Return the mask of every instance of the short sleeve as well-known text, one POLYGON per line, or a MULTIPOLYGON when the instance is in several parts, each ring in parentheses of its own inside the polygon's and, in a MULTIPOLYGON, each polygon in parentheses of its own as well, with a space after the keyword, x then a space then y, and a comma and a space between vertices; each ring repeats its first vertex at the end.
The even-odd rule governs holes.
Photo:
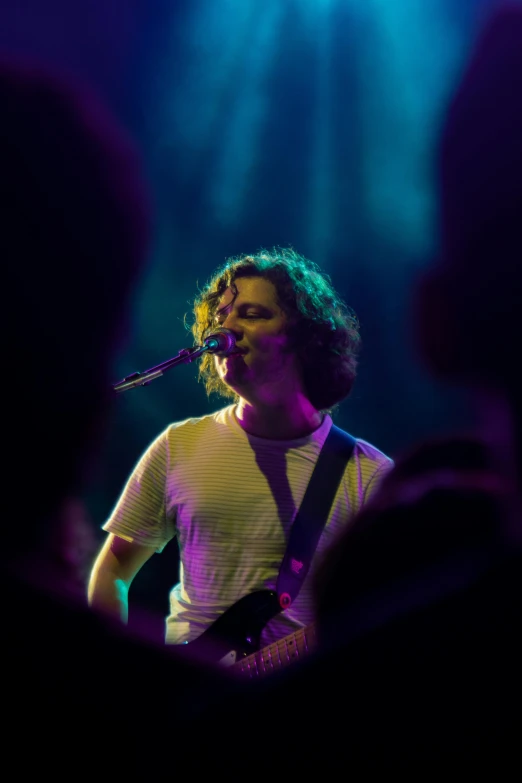
POLYGON ((165 498, 165 492, 168 456, 167 429, 155 439, 141 457, 130 475, 122 492, 110 516, 102 528, 127 540, 147 546, 154 546, 159 553, 174 535, 173 524, 167 520, 165 498))

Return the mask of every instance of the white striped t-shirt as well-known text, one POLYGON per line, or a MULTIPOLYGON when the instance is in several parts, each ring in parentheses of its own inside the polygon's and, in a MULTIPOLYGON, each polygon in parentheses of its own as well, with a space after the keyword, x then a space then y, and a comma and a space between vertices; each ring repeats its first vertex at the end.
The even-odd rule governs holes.
MULTIPOLYGON (((135 467, 111 515, 103 529, 128 540, 155 547, 159 553, 173 537, 177 537, 180 556, 180 570, 170 594, 170 613, 166 620, 166 642, 179 643, 196 639, 217 617, 242 596, 260 589, 274 590, 290 529, 322 446, 332 425, 331 417, 326 415, 319 429, 304 438, 288 441, 270 440, 249 435, 240 426, 231 405, 212 414, 171 424, 152 442, 135 467)), ((264 629, 261 644, 265 646, 313 622, 311 579, 314 563, 343 525, 349 524, 392 463, 391 459, 366 441, 358 439, 338 490, 308 574, 295 601, 290 608, 276 616, 264 629)))

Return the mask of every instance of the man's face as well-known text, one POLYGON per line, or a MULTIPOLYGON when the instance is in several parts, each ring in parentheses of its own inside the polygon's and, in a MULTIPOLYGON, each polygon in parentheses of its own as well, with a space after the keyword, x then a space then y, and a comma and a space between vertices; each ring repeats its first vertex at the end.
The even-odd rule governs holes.
POLYGON ((276 289, 269 280, 259 277, 245 277, 235 281, 234 286, 225 291, 218 305, 214 324, 229 329, 236 335, 237 343, 234 352, 227 356, 214 356, 215 365, 220 379, 238 395, 248 400, 261 397, 265 402, 275 401, 295 387, 296 382, 300 384, 300 376, 297 359, 288 349, 287 317, 277 302, 276 289))

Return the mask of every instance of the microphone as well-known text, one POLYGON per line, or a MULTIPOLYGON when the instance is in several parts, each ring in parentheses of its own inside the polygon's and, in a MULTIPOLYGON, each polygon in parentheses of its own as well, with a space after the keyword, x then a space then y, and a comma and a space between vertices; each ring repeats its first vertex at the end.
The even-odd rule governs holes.
POLYGON ((204 345, 207 351, 211 353, 223 356, 229 355, 235 349, 237 338, 233 332, 224 328, 218 328, 209 334, 204 341, 204 345))

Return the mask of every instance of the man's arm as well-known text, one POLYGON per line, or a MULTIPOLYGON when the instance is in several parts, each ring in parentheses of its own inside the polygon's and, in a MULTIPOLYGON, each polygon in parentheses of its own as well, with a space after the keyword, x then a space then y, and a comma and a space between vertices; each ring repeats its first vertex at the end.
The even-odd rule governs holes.
POLYGON ((88 587, 88 603, 92 608, 109 614, 125 623, 128 621, 128 591, 133 580, 142 567, 155 554, 156 548, 127 541, 113 534, 109 534, 94 562, 91 572, 88 587))

